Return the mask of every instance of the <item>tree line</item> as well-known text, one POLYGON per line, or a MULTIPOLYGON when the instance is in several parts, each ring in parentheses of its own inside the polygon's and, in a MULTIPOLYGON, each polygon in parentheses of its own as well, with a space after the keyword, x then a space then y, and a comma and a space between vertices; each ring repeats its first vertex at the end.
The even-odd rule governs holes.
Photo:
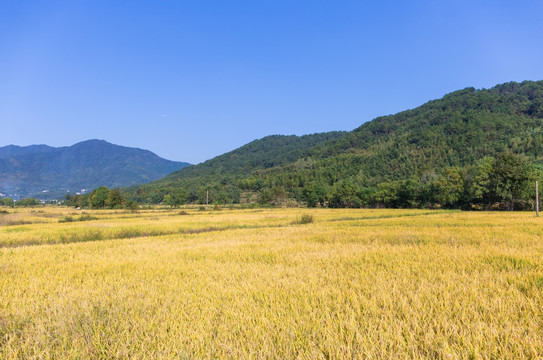
POLYGON ((134 210, 138 208, 138 203, 132 200, 127 199, 119 188, 111 189, 107 187, 103 186, 93 190, 93 191, 87 194, 77 195, 66 194, 64 200, 64 205, 81 208, 106 209, 127 209, 134 210))
MULTIPOLYGON (((535 181, 543 178, 541 169, 529 161, 526 157, 508 152, 503 152, 494 157, 485 157, 472 165, 462 167, 458 166, 447 167, 438 172, 432 171, 410 176, 406 179, 385 181, 371 186, 360 176, 353 176, 330 183, 319 179, 307 183, 301 187, 285 187, 280 183, 260 189, 258 199, 261 204, 284 204, 287 198, 291 197, 299 201, 303 201, 309 207, 325 206, 335 208, 383 207, 390 208, 441 208, 475 210, 527 210, 535 207, 535 181)), ((256 182, 251 186, 257 186, 256 182)))
MULTIPOLYGON (((299 173, 300 178, 294 178, 279 172, 245 178, 235 181, 209 182, 194 188, 175 187, 163 188, 157 195, 161 197, 155 203, 177 207, 186 204, 225 204, 253 203, 263 206, 297 206, 343 208, 381 207, 392 208, 439 208, 473 210, 529 210, 535 207, 534 191, 534 181, 543 179, 543 172, 540 166, 536 165, 525 156, 508 152, 502 152, 493 157, 484 157, 472 165, 462 166, 449 166, 437 171, 428 171, 399 180, 389 180, 371 184, 360 174, 340 178, 320 176, 311 177, 303 176, 303 172, 299 173)), ((78 195, 65 194, 64 205, 82 208, 105 209, 138 209, 138 203, 130 198, 120 189, 112 189, 102 186, 88 194, 78 195)), ((1 198, 0 206, 32 206, 41 205, 41 201, 34 199, 22 199, 16 202, 9 198, 1 198)))
POLYGON ((437 171, 431 170, 399 180, 389 180, 372 184, 360 174, 341 178, 319 176, 292 178, 280 172, 257 177, 255 176, 235 181, 235 185, 227 183, 213 182, 202 185, 196 189, 179 187, 169 191, 165 187, 160 203, 175 207, 188 203, 205 204, 208 199, 210 204, 233 204, 240 203, 241 199, 264 206, 275 206, 304 205, 310 207, 351 208, 371 207, 402 208, 439 208, 473 210, 529 210, 535 206, 534 191, 535 181, 543 178, 541 168, 532 163, 527 157, 509 152, 502 152, 493 157, 484 157, 472 165, 462 166, 449 166, 437 171))
POLYGON ((5 198, 0 198, 0 206, 4 206, 14 208, 15 206, 20 207, 24 207, 39 206, 43 204, 40 200, 33 198, 25 198, 15 201, 13 198, 9 197, 3 197, 5 198))

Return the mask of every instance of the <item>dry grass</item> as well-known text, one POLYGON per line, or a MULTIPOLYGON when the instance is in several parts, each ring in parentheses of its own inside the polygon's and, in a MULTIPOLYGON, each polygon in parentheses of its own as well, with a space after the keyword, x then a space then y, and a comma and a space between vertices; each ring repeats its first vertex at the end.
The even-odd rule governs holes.
POLYGON ((0 226, 0 358, 72 359, 89 358, 175 359, 204 358, 256 359, 263 358, 339 359, 350 358, 539 358, 543 352, 543 220, 528 213, 473 213, 406 210, 327 210, 319 209, 186 211, 189 216, 178 216, 179 211, 150 210, 134 214, 113 211, 89 213, 95 221, 58 223, 58 219, 74 215, 70 209, 45 208, 41 215, 20 210, 3 216, 17 216, 30 224, 0 226), (304 214, 313 216, 314 223, 296 224, 304 214))

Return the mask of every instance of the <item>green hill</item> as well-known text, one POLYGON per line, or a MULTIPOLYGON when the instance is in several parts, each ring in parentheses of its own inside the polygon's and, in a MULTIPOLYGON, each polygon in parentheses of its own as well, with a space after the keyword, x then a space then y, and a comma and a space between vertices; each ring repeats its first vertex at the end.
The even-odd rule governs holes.
MULTIPOLYGON (((304 156, 308 156, 313 148, 336 138, 344 136, 346 132, 331 132, 301 136, 287 136, 275 135, 256 140, 228 153, 221 155, 197 165, 186 167, 150 184, 129 188, 127 190, 135 201, 157 203, 161 201, 165 195, 181 187, 189 191, 191 201, 197 200, 203 185, 220 191, 224 197, 226 192, 227 201, 235 202, 239 201, 240 193, 239 188, 236 184, 240 181, 252 175, 255 171, 284 166, 289 164, 304 156)), ((212 193, 213 198, 217 197, 217 190, 212 193)))
MULTIPOLYGON (((365 191, 370 195, 358 194, 359 204, 364 204, 366 195, 376 201, 375 194, 383 184, 410 179, 422 186, 434 182, 443 172, 451 167, 458 168, 464 178, 468 176, 469 168, 485 157, 495 157, 504 152, 520 154, 537 164, 543 163, 543 81, 527 81, 520 83, 512 82, 481 90, 470 88, 454 92, 416 108, 393 115, 380 117, 364 124, 351 132, 313 135, 309 137, 274 137, 258 140, 232 152, 198 165, 186 168, 165 178, 131 191, 140 200, 160 201, 160 196, 180 186, 192 193, 191 200, 196 201, 204 188, 212 188, 214 193, 225 192, 229 194, 248 192, 265 193, 266 189, 276 193, 284 190, 289 198, 307 202, 308 188, 320 187, 330 201, 330 192, 345 182, 365 191), (291 143, 282 143, 291 138, 291 143)), ((236 201, 239 197, 219 196, 219 202, 236 201)))

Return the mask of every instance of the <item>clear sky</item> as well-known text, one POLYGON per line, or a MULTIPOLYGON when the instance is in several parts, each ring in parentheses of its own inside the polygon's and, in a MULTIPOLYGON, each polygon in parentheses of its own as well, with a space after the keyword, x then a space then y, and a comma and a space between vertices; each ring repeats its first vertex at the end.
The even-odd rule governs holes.
POLYGON ((148 149, 167 159, 197 163, 236 148, 250 141, 271 134, 304 134, 335 130, 350 130, 373 118, 415 107, 452 91, 466 87, 487 88, 502 82, 543 79, 543 1, 449 1, 431 0, 425 1, 213 0, 65 0, 0 0, 0 144, 67 146, 86 139, 97 138, 121 145, 148 149))

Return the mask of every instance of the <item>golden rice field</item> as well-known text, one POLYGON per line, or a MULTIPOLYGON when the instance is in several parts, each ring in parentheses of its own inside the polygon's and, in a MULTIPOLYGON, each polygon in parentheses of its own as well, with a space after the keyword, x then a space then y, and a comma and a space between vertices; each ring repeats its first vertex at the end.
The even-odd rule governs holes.
POLYGON ((213 211, 153 209, 134 213, 119 211, 86 211, 52 207, 31 209, 6 209, 0 216, 0 359, 381 359, 385 358, 490 359, 543 358, 543 220, 531 213, 477 212, 456 212, 421 210, 244 209, 213 211), (303 224, 298 220, 305 214, 313 216, 314 222, 303 224))

